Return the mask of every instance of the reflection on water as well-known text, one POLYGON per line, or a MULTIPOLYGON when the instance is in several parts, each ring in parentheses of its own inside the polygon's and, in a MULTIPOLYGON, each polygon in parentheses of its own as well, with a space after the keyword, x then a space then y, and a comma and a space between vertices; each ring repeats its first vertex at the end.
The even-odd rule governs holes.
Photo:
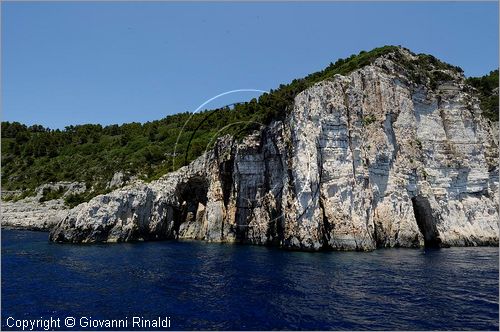
POLYGON ((377 250, 369 253, 347 252, 315 253, 288 252, 264 247, 210 244, 195 242, 166 242, 102 245, 64 245, 48 243, 46 233, 2 230, 2 327, 7 317, 26 318, 80 316, 85 315, 103 319, 119 319, 128 316, 142 316, 146 317, 170 316, 173 329, 372 329, 419 330, 452 329, 498 330, 498 248, 454 248, 430 251, 402 249, 377 250))

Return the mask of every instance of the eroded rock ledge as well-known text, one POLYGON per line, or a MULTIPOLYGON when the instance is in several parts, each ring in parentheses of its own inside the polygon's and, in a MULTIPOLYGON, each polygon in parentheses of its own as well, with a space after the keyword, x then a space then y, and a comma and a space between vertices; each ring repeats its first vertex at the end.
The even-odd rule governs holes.
MULTIPOLYGON (((74 182, 58 182, 45 184, 36 188, 34 196, 29 196, 19 200, 1 200, 1 226, 6 228, 30 230, 43 231, 48 231, 67 215, 69 210, 63 199, 69 195, 84 192, 86 188, 84 183, 74 182), (44 200, 44 190, 63 190, 61 197, 56 199, 44 200)), ((2 198, 11 196, 2 191, 2 198)))
MULTIPOLYGON (((481 115, 477 99, 473 98, 461 75, 450 71, 453 81, 441 82, 435 88, 412 82, 408 73, 387 55, 372 64, 345 76, 336 76, 331 80, 321 82, 297 95, 293 110, 284 122, 276 122, 238 143, 228 136, 219 139, 215 148, 185 167, 149 184, 139 182, 97 197, 72 209, 51 231, 50 240, 60 242, 111 242, 178 238, 223 242, 240 242, 303 250, 370 250, 378 247, 455 246, 498 244, 499 214, 498 197, 498 133, 481 115)), ((406 57, 413 57, 410 53, 402 51, 406 57)))

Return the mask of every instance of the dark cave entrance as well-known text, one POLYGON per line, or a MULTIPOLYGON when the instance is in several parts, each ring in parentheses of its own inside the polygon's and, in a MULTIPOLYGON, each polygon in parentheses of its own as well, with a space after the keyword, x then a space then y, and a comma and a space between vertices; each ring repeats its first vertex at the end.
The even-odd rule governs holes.
POLYGON ((198 210, 201 204, 206 207, 207 202, 208 184, 207 180, 201 177, 194 177, 178 185, 177 189, 177 193, 180 205, 174 221, 174 230, 178 236, 180 225, 186 222, 190 223, 196 221, 198 210))
POLYGON ((427 248, 437 248, 441 247, 441 240, 439 236, 439 233, 436 227, 435 221, 430 204, 427 198, 420 195, 412 198, 412 202, 415 218, 419 229, 424 238, 424 246, 427 248))
POLYGON ((230 159, 222 162, 219 166, 219 170, 221 183, 222 187, 224 205, 227 209, 233 188, 233 179, 234 163, 234 159, 230 159))

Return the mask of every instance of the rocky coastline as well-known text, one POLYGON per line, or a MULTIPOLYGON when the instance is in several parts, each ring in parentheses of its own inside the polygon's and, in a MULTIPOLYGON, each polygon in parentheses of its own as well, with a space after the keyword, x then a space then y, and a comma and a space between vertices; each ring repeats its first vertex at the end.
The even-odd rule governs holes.
POLYGON ((17 198, 22 192, 2 192, 1 211, 1 224, 2 228, 13 229, 21 229, 37 231, 49 231, 61 220, 65 218, 70 209, 65 205, 64 198, 72 194, 77 194, 85 191, 85 184, 76 182, 59 182, 46 184, 39 187, 35 191, 35 195, 19 199, 17 198), (44 191, 50 190, 61 190, 61 198, 44 200, 44 191))
MULTIPOLYGON (((84 243, 179 239, 278 246, 285 249, 310 251, 329 250, 370 250, 386 247, 422 247, 498 245, 499 220, 498 125, 482 117, 478 99, 474 97, 462 74, 451 70, 438 69, 451 78, 434 84, 414 82, 409 71, 390 53, 345 76, 339 75, 316 84, 296 96, 293 108, 285 119, 264 127, 240 141, 228 136, 220 137, 213 148, 187 166, 149 183, 137 181, 68 210, 55 202, 38 211, 29 199, 24 200, 25 210, 2 201, 2 226, 50 229, 50 240, 56 242, 84 243)), ((401 48, 397 56, 410 60, 415 56, 401 48)))

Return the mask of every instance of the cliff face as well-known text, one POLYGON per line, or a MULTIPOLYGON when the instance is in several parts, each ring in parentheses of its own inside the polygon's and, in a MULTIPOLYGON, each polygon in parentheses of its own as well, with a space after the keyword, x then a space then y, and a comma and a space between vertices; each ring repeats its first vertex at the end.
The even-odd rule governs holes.
MULTIPOLYGON (((297 95, 293 109, 284 121, 278 121, 238 143, 228 136, 219 139, 215 148, 185 167, 149 184, 139 182, 93 199, 74 208, 53 229, 49 237, 54 241, 75 242, 121 241, 174 238, 276 245, 289 249, 312 250, 329 249, 352 250, 368 250, 380 247, 403 247, 453 245, 485 245, 498 243, 498 131, 482 117, 477 101, 460 75, 450 70, 443 74, 452 79, 434 84, 414 82, 410 71, 396 61, 394 54, 389 54, 346 76, 337 75, 333 79, 321 82, 297 95)), ((399 56, 410 61, 414 56, 401 49, 399 56)))

